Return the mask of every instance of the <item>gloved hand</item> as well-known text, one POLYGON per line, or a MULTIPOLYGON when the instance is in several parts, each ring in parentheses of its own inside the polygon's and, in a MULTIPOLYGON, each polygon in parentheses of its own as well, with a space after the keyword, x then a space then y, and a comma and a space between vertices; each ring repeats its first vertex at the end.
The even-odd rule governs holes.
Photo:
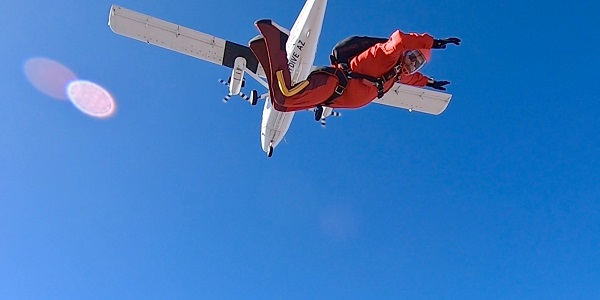
POLYGON ((446 48, 446 44, 451 43, 455 44, 456 45, 460 45, 461 39, 460 39, 456 37, 449 37, 451 38, 443 39, 434 39, 434 43, 433 44, 432 49, 444 49, 446 48))
POLYGON ((426 85, 429 87, 431 87, 438 90, 442 90, 445 91, 446 89, 444 86, 451 83, 448 81, 437 81, 433 80, 432 82, 428 82, 426 85))

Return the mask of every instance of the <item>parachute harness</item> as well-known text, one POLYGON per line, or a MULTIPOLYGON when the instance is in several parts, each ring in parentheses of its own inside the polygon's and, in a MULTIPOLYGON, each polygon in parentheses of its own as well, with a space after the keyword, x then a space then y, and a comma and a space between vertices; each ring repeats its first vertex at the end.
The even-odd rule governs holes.
POLYGON ((313 71, 313 73, 321 72, 338 77, 338 84, 333 93, 323 104, 325 106, 332 104, 336 98, 340 97, 344 92, 349 79, 363 79, 368 81, 377 87, 378 93, 378 98, 382 98, 385 95, 384 84, 390 80, 398 81, 402 72, 402 58, 400 58, 395 66, 383 75, 380 77, 375 77, 363 74, 353 72, 347 63, 342 63, 338 64, 338 67, 328 66, 319 68, 313 71))

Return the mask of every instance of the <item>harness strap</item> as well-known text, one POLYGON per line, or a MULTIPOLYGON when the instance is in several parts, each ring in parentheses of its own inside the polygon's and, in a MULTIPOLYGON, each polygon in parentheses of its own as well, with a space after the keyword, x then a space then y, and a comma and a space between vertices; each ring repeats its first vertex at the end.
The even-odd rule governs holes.
MULTIPOLYGON (((401 73, 402 67, 402 58, 400 58, 395 66, 387 72, 380 77, 375 77, 358 73, 351 72, 349 68, 345 69, 349 72, 349 77, 359 79, 364 79, 371 82, 377 87, 378 91, 378 98, 382 98, 386 91, 384 89, 384 85, 387 81, 392 80, 396 81, 401 73)), ((342 67, 347 67, 346 65, 342 67)))
POLYGON ((315 69, 312 73, 323 72, 330 75, 336 76, 338 79, 338 84, 335 89, 333 94, 320 105, 327 106, 332 104, 335 99, 339 97, 343 94, 348 83, 349 78, 348 73, 344 70, 337 68, 329 66, 326 66, 315 69))
POLYGON ((378 98, 382 98, 385 95, 384 84, 390 80, 396 81, 401 73, 402 67, 402 58, 400 58, 395 66, 390 70, 380 77, 376 77, 352 72, 350 68, 347 64, 338 64, 342 68, 337 68, 329 66, 319 67, 311 73, 323 72, 338 77, 338 84, 333 93, 322 105, 327 106, 333 103, 335 99, 341 96, 344 92, 350 78, 359 79, 364 79, 374 84, 378 90, 378 98))

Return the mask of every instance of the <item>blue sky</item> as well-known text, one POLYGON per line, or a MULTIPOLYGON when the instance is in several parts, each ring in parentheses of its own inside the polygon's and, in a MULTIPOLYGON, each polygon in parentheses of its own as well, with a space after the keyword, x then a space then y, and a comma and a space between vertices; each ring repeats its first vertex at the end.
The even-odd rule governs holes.
MULTIPOLYGON (((593 1, 550 2, 544 1, 379 1, 329 1, 316 64, 327 64, 329 51, 337 41, 354 34, 385 36, 396 30, 427 32, 437 37, 459 36, 464 44, 433 53, 433 60, 422 72, 439 79, 452 81, 448 89, 454 96, 447 110, 438 117, 373 105, 331 119, 323 130, 308 112, 297 114, 285 140, 268 160, 260 148, 260 108, 234 98, 226 106, 220 101, 227 89, 216 81, 229 75, 228 69, 113 34, 107 24, 110 1, 23 1, 7 0, 0 2, 0 25, 3 41, 0 45, 0 299, 587 299, 600 298, 600 131, 598 91, 600 59, 596 53, 600 5, 593 1), (33 87, 23 72, 26 61, 37 56, 52 59, 71 69, 78 77, 102 85, 116 98, 118 110, 111 119, 94 119, 78 111, 70 102, 53 99, 33 87)), ((243 44, 258 33, 252 24, 258 18, 272 18, 289 28, 300 10, 304 1, 151 1, 124 0, 116 4, 243 44)), ((248 88, 260 88, 251 79, 248 88)))

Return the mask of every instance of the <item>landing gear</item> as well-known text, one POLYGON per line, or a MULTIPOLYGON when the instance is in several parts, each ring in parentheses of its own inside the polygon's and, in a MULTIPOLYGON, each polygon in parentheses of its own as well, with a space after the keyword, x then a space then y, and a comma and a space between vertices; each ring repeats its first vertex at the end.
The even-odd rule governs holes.
POLYGON ((315 121, 319 121, 323 118, 323 114, 324 110, 323 106, 320 105, 316 107, 314 111, 315 115, 315 121))
POLYGON ((249 100, 248 100, 252 106, 256 105, 258 101, 258 94, 257 90, 252 90, 250 94, 249 100))
MULTIPOLYGON (((249 102, 252 106, 256 105, 260 97, 257 90, 252 90, 249 95, 247 95, 240 91, 239 93, 234 95, 238 95, 241 97, 245 100, 249 102)), ((227 103, 234 94, 230 92, 223 98, 223 102, 227 103)), ((219 82, 223 84, 223 85, 230 86, 231 80, 231 76, 228 81, 223 80, 219 78, 219 82)), ((246 86, 245 85, 245 80, 243 80, 241 84, 242 87, 246 86)))
POLYGON ((267 157, 270 157, 268 158, 272 157, 274 148, 273 148, 272 144, 270 144, 267 152, 267 157))
POLYGON ((320 105, 313 109, 315 120, 315 121, 320 122, 322 127, 326 127, 326 119, 331 116, 336 117, 341 116, 340 112, 335 111, 331 108, 326 108, 320 105))

